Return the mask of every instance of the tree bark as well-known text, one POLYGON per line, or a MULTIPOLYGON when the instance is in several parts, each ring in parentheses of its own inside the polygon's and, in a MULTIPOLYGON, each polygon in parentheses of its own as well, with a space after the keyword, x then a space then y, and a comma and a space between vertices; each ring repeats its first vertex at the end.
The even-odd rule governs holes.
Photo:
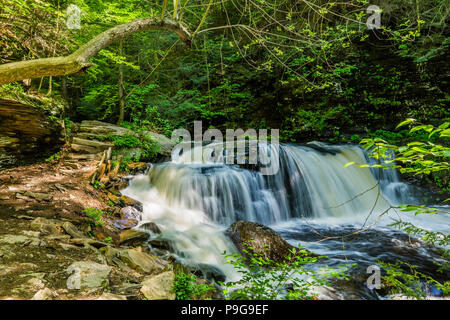
MULTIPOLYGON (((124 111, 125 107, 124 98, 124 90, 123 81, 124 75, 123 70, 123 66, 121 63, 119 66, 119 76, 118 87, 119 111, 119 117, 117 123, 119 126, 124 120, 124 111)), ((120 40, 119 53, 120 56, 123 56, 123 40, 120 40)))
POLYGON ((60 76, 78 73, 84 71, 92 65, 89 61, 94 56, 101 50, 107 47, 114 42, 129 36, 137 32, 153 29, 169 30, 175 32, 186 45, 190 48, 192 35, 188 31, 180 22, 167 19, 147 18, 135 20, 129 23, 120 25, 105 31, 81 47, 69 56, 39 59, 16 62, 0 65, 0 85, 19 80, 49 76, 60 76))

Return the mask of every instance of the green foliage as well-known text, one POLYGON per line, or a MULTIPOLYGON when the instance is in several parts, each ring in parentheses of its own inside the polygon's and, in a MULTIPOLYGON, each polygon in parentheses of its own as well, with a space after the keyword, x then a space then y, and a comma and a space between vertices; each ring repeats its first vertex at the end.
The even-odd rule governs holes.
MULTIPOLYGON (((443 187, 442 180, 434 175, 444 173, 447 177, 450 169, 447 159, 450 155, 450 149, 446 140, 450 136, 449 131, 450 122, 445 122, 438 126, 429 125, 417 123, 415 119, 410 118, 400 123, 397 128, 412 125, 406 135, 410 137, 420 137, 423 141, 412 141, 400 146, 393 145, 380 138, 365 138, 361 142, 374 158, 383 160, 385 164, 379 163, 371 166, 382 168, 397 168, 403 173, 412 173, 416 175, 429 175, 443 187), (430 141, 434 136, 434 142, 430 141), (391 156, 394 150, 395 155, 391 156)), ((419 299, 426 297, 426 291, 424 291, 424 284, 432 284, 438 289, 443 291, 444 295, 450 293, 450 282, 440 283, 429 276, 417 271, 417 266, 411 265, 405 262, 394 264, 379 262, 384 268, 387 274, 382 278, 393 293, 401 293, 407 296, 419 299), (401 265, 408 267, 408 273, 402 270, 401 265)), ((431 231, 420 228, 411 223, 395 219, 391 226, 415 236, 420 236, 428 246, 436 246, 444 259, 448 261, 450 256, 449 251, 446 247, 450 244, 450 236, 442 232, 431 231)), ((414 205, 407 204, 396 207, 404 212, 410 212, 416 214, 435 214, 439 212, 449 213, 448 211, 438 208, 431 208, 424 205, 414 205)), ((440 264, 440 272, 450 269, 448 263, 440 264)), ((391 141, 403 139, 405 135, 398 137, 388 136, 391 141)), ((362 167, 370 165, 359 165, 362 167)))
POLYGON ((351 136, 350 140, 354 143, 359 143, 361 141, 361 137, 357 134, 355 134, 351 136))
POLYGON ((226 299, 265 300, 276 300, 285 299, 289 300, 306 299, 314 299, 315 295, 312 291, 313 287, 327 285, 329 278, 348 279, 348 276, 342 272, 344 268, 330 269, 320 274, 307 268, 307 264, 312 264, 317 262, 319 258, 315 256, 311 256, 306 250, 299 245, 298 249, 293 248, 289 255, 285 257, 284 262, 276 262, 266 257, 265 253, 258 252, 249 244, 245 244, 246 248, 244 251, 245 256, 235 253, 226 255, 227 260, 242 276, 240 280, 226 283, 220 283, 225 287, 224 294, 226 299))
MULTIPOLYGON (((423 174, 427 175, 433 173, 445 171, 448 172, 450 169, 449 163, 447 161, 450 155, 450 148, 444 144, 439 144, 429 141, 425 142, 415 141, 399 147, 391 144, 384 140, 379 138, 368 138, 361 141, 365 148, 370 151, 371 156, 377 159, 382 159, 393 168, 398 168, 403 173, 423 174), (394 150, 395 154, 395 158, 390 160, 389 156, 394 150)), ((412 127, 409 131, 411 133, 421 131, 426 132, 429 140, 434 136, 444 140, 450 138, 450 129, 448 129, 450 122, 443 122, 440 126, 436 127, 432 125, 420 125, 412 127)), ((397 125, 400 127, 410 123, 415 123, 414 119, 409 119, 397 125)))
POLYGON ((435 286, 438 290, 442 290, 444 296, 450 293, 450 281, 446 281, 443 283, 438 282, 431 277, 418 271, 418 267, 405 262, 399 261, 395 264, 378 261, 376 262, 383 268, 387 275, 382 276, 383 284, 394 294, 401 294, 418 299, 422 299, 427 296, 427 292, 425 288, 425 284, 431 285, 435 286), (407 268, 406 272, 402 269, 407 268))
POLYGON ((114 142, 114 146, 120 148, 127 147, 125 148, 130 148, 139 147, 141 144, 141 142, 137 137, 132 135, 126 134, 127 135, 117 136, 109 136, 108 139, 114 142))
POLYGON ((54 154, 45 159, 45 162, 52 162, 56 160, 59 160, 61 156, 60 153, 61 152, 58 152, 54 154))
MULTIPOLYGON (((127 134, 119 136, 110 135, 103 139, 114 142, 114 146, 118 149, 124 149, 122 150, 132 149, 136 149, 136 153, 132 157, 125 155, 123 163, 122 161, 122 166, 126 166, 131 160, 136 161, 147 160, 151 160, 155 159, 159 151, 159 147, 152 136, 148 135, 138 135, 127 134)), ((118 151, 113 151, 116 153, 118 151)))
POLYGON ((86 208, 82 211, 88 216, 86 219, 86 221, 90 224, 95 227, 98 226, 103 226, 104 222, 103 217, 102 219, 103 212, 102 210, 93 208, 86 208))
POLYGON ((195 275, 182 272, 175 275, 174 288, 175 295, 177 300, 200 300, 205 299, 206 295, 210 292, 215 290, 214 286, 210 284, 198 283, 197 277, 195 275))
MULTIPOLYGON (((435 232, 427 230, 417 227, 411 223, 399 220, 395 220, 390 226, 404 231, 412 235, 419 236, 424 240, 427 245, 440 246, 444 247, 450 245, 450 235, 442 232, 435 232)), ((415 210, 414 206, 409 206, 406 205, 402 207, 405 207, 408 211, 415 210)), ((433 213, 437 210, 434 208, 433 213)), ((418 213, 424 213, 419 211, 418 213)))
POLYGON ((72 127, 71 129, 72 125, 72 121, 69 119, 68 118, 64 118, 64 122, 65 128, 66 140, 69 136, 70 138, 72 127))

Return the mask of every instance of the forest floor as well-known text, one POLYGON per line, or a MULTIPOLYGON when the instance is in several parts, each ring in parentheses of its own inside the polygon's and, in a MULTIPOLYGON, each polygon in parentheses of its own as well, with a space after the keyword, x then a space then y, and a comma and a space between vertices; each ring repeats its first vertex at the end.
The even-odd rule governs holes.
POLYGON ((96 168, 96 161, 87 161, 82 163, 76 168, 65 166, 60 163, 41 163, 0 171, 0 207, 2 212, 11 210, 17 213, 43 217, 64 218, 76 220, 80 220, 83 208, 89 207, 101 209, 106 209, 105 203, 101 201, 102 193, 89 184, 88 178, 96 168))
POLYGON ((163 285, 167 278, 173 279, 174 275, 171 254, 167 251, 157 249, 150 251, 148 244, 149 234, 129 229, 138 222, 117 217, 127 204, 114 203, 110 201, 118 198, 102 190, 94 188, 89 182, 89 178, 96 169, 96 161, 79 162, 78 165, 65 165, 62 159, 56 163, 41 163, 0 171, 0 299, 166 299, 174 299, 174 294, 171 289, 163 285), (82 211, 86 208, 93 208, 112 213, 102 215, 102 225, 86 224, 87 215, 82 211))

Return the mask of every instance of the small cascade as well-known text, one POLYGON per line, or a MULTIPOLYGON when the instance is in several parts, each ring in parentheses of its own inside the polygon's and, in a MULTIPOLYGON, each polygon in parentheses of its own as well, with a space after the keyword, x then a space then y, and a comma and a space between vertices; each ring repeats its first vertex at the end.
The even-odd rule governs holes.
MULTIPOLYGON (((158 224, 162 231, 162 237, 172 242, 177 253, 185 262, 211 264, 221 269, 229 276, 233 273, 226 269, 222 252, 236 250, 223 232, 232 222, 239 220, 254 221, 269 225, 292 219, 307 217, 318 218, 327 217, 348 218, 365 217, 371 213, 375 216, 387 209, 390 203, 402 203, 407 186, 401 183, 394 169, 384 170, 381 175, 381 186, 377 185, 378 173, 373 170, 356 166, 345 166, 348 162, 365 163, 371 161, 360 147, 355 145, 332 146, 316 142, 304 145, 280 145, 278 170, 273 175, 264 175, 255 167, 245 165, 230 165, 205 161, 193 161, 195 155, 203 151, 195 147, 176 161, 153 165, 146 175, 136 176, 123 193, 143 203, 143 222, 152 221, 158 224)), ((258 148, 272 148, 262 145, 258 148)), ((220 157, 222 162, 227 157, 220 157)))
MULTIPOLYGON (((412 192, 408 184, 402 182, 399 175, 398 171, 394 168, 385 168, 390 166, 386 164, 384 159, 380 159, 380 163, 385 167, 383 168, 371 168, 372 173, 377 181, 379 180, 384 197, 393 205, 408 204, 412 204, 416 203, 416 199, 412 196, 412 192)), ((373 158, 366 154, 366 162, 372 165, 378 163, 378 160, 373 158)), ((394 155, 389 153, 386 157, 388 159, 392 159, 394 155)))

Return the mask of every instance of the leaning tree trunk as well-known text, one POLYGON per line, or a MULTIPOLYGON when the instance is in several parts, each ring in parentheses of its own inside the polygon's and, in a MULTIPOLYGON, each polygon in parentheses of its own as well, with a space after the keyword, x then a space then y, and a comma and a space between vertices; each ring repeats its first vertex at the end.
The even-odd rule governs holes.
POLYGON ((170 30, 178 34, 181 40, 190 47, 191 43, 191 34, 180 22, 167 19, 146 18, 132 21, 132 22, 120 25, 105 31, 81 47, 71 55, 62 57, 46 58, 16 62, 0 65, 0 85, 19 80, 49 76, 54 76, 67 75, 81 72, 93 65, 88 61, 101 50, 107 47, 114 42, 129 36, 137 32, 153 29, 157 29, 170 30))

